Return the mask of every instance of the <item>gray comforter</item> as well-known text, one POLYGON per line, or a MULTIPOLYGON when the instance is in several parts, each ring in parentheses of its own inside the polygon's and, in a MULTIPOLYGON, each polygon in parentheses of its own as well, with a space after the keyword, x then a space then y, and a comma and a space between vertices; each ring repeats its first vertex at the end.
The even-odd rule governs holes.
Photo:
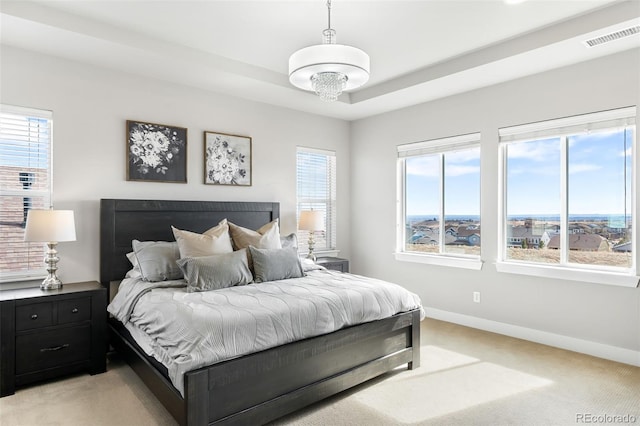
POLYGON ((352 325, 380 319, 417 308, 423 310, 418 296, 395 284, 355 275, 321 270, 309 271, 305 277, 229 288, 213 291, 188 293, 184 281, 145 282, 138 278, 128 278, 123 280, 116 296, 107 310, 137 336, 146 341, 140 344, 150 354, 167 367, 170 378, 177 389, 183 393, 183 376, 185 372, 218 362, 306 338, 328 333, 352 325))

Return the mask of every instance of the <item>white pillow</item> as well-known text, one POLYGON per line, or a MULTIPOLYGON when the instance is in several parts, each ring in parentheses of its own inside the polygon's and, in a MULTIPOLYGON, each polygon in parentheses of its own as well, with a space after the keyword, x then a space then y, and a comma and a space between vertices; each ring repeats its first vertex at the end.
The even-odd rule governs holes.
POLYGON ((172 226, 173 233, 178 245, 181 258, 209 256, 211 255, 229 253, 233 251, 229 231, 229 226, 225 218, 219 224, 201 234, 179 229, 172 226))
POLYGON ((237 250, 251 246, 263 249, 278 249, 282 248, 280 237, 278 218, 275 220, 264 225, 255 231, 250 229, 239 226, 229 222, 229 228, 234 247, 237 250))

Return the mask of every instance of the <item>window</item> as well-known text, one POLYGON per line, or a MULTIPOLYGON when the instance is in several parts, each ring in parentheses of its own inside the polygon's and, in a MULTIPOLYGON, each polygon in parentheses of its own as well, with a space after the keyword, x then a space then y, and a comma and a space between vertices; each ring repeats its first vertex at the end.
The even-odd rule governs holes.
MULTIPOLYGON (((336 246, 336 157, 335 152, 315 149, 298 147, 297 152, 297 217, 299 219, 301 210, 314 210, 324 212, 324 230, 314 233, 315 245, 314 251, 319 252, 331 250, 335 250, 336 246)), ((308 242, 309 232, 300 230, 297 232, 299 251, 308 251, 308 242)))
MULTIPOLYGON (((480 204, 480 133, 471 134, 398 146, 399 182, 400 180, 398 247, 396 257, 400 260, 412 260, 423 261, 428 255, 463 259, 476 261, 465 265, 468 267, 479 268, 481 239, 480 204), (421 259, 412 255, 423 255, 421 259)), ((453 266, 466 266, 460 262, 449 263, 453 266)))
POLYGON ((501 261, 568 269, 606 272, 635 275, 633 232, 635 217, 633 210, 633 155, 635 143, 635 108, 626 108, 507 128, 499 129, 503 176, 502 187, 503 203, 502 216, 501 261))
POLYGON ((0 226, 1 239, 0 244, 0 281, 13 281, 46 276, 43 262, 44 254, 43 243, 25 243, 23 239, 27 213, 29 209, 48 209, 51 203, 51 152, 52 116, 51 112, 10 106, 0 105, 0 211, 1 215, 0 226))

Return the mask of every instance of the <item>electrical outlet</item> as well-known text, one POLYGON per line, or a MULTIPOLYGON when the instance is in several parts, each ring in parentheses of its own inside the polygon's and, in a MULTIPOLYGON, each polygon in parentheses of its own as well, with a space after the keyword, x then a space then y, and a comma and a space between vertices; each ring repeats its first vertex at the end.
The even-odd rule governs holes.
POLYGON ((476 303, 480 303, 480 292, 475 291, 474 293, 473 291, 473 301, 476 303))

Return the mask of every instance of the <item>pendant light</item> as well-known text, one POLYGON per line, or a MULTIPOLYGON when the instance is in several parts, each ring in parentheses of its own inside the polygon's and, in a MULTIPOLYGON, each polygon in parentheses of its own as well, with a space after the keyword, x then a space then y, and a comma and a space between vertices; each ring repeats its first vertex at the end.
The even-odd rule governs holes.
POLYGON ((292 54, 289 59, 289 79, 292 85, 304 90, 313 91, 322 99, 326 101, 336 101, 339 95, 345 90, 350 90, 361 86, 367 82, 369 78, 370 62, 369 57, 363 50, 353 47, 336 43, 336 32, 331 27, 331 0, 327 0, 328 18, 328 28, 323 31, 323 44, 310 46, 299 50, 292 54))

